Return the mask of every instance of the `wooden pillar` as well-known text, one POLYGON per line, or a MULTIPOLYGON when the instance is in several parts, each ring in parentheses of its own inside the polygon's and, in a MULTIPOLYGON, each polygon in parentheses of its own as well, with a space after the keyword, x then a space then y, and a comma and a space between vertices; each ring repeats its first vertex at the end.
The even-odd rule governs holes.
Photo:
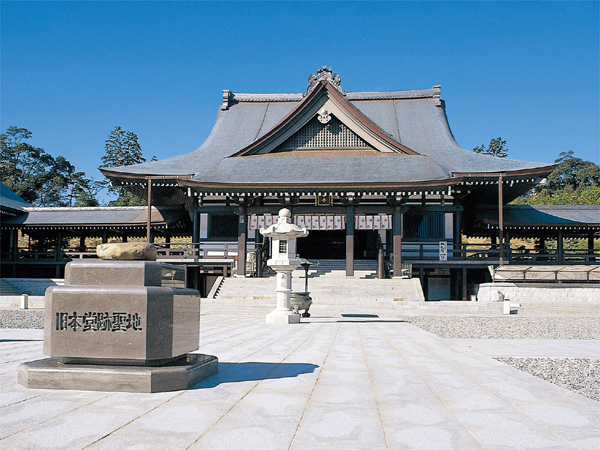
POLYGON ((467 295, 467 267, 463 265, 462 272, 462 300, 464 301, 468 300, 467 295))
POLYGON ((505 230, 504 235, 504 247, 506 254, 507 252, 507 257, 508 263, 512 262, 511 241, 511 239, 510 230, 505 230))
POLYGON ((355 209, 354 205, 347 205, 346 208, 346 276, 354 276, 354 239, 355 213, 355 209))
POLYGON ((562 230, 559 229, 557 235, 557 263, 560 264, 564 264, 564 251, 563 234, 562 230))
POLYGON ((393 269, 394 277, 402 277, 402 220, 403 216, 402 212, 401 207, 397 206, 394 211, 393 220, 393 241, 392 239, 394 256, 393 259, 393 269))
POLYGON ((594 233, 591 229, 588 232, 588 251, 586 257, 586 264, 590 264, 595 261, 594 254, 594 233))
POLYGON ((461 212, 459 211, 455 211, 453 215, 454 222, 453 223, 453 243, 455 247, 453 248, 458 249, 460 249, 461 243, 462 245, 461 234, 461 227, 460 229, 461 221, 461 212))
MULTIPOLYGON (((10 232, 10 260, 14 262, 18 260, 18 234, 19 234, 17 229, 11 229, 10 232)), ((593 238, 592 241, 593 243, 593 238)))
POLYGON ((425 275, 423 266, 419 266, 419 278, 421 287, 424 295, 424 299, 427 300, 427 294, 428 296, 427 288, 424 283, 425 278, 424 277, 425 275))
POLYGON ((504 264, 504 232, 503 209, 503 178, 500 174, 498 184, 498 198, 499 220, 498 234, 499 240, 499 253, 500 251, 499 264, 500 266, 504 264))
POLYGON ((55 252, 55 259, 57 262, 62 261, 62 230, 59 230, 58 232, 56 249, 55 252))
POLYGON ((152 184, 151 177, 148 177, 147 186, 147 228, 146 239, 147 243, 151 243, 153 240, 152 238, 151 225, 152 199, 152 184))
POLYGON ((104 229, 103 231, 102 238, 102 243, 107 243, 108 241, 108 230, 104 229))
POLYGON ((197 244, 200 240, 200 229, 201 223, 200 225, 201 216, 199 211, 194 211, 193 214, 193 225, 192 242, 197 244))
POLYGON ((86 247, 85 242, 86 237, 85 233, 82 232, 80 235, 79 242, 79 250, 82 251, 86 251, 86 247))
POLYGON ((247 237, 247 226, 246 207, 240 207, 239 211, 238 232, 238 276, 245 276, 246 257, 247 237))
POLYGON ((256 246, 256 277, 258 278, 262 277, 262 247, 263 246, 260 245, 256 246))

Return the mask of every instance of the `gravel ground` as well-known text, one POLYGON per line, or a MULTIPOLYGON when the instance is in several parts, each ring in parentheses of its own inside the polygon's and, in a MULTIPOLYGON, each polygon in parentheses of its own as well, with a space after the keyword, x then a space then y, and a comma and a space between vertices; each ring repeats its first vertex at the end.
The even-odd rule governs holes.
POLYGON ((600 340, 600 317, 518 317, 514 316, 498 317, 450 316, 439 316, 431 317, 424 316, 420 317, 403 317, 402 319, 426 331, 443 338, 509 339, 567 339, 600 340))
MULTIPOLYGON (((569 339, 596 340, 600 339, 600 318, 596 317, 477 317, 469 316, 441 317, 406 317, 402 319, 424 330, 443 338, 506 339, 569 339)), ((597 401, 600 401, 600 359, 564 358, 494 358, 518 369, 597 401)))
POLYGON ((0 328, 18 328, 39 329, 43 329, 44 325, 44 310, 0 310, 0 328))
MULTIPOLYGON (((402 319, 420 328, 443 338, 518 339, 571 339, 594 340, 600 339, 600 317, 518 317, 430 316, 424 317, 406 317, 402 319)), ((516 368, 600 402, 600 359, 554 358, 494 358, 516 368)), ((0 328, 32 328, 43 329, 44 312, 40 310, 0 310, 0 328)))
POLYGON ((600 401, 600 360, 596 359, 568 358, 523 358, 499 357, 494 359, 502 362, 557 385, 563 387, 597 401, 600 401))

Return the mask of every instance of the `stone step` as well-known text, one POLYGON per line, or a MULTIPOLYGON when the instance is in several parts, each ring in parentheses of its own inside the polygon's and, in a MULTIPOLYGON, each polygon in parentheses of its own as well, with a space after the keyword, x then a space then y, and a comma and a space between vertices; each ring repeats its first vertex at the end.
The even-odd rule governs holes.
POLYGON ((22 289, 3 279, 0 279, 0 296, 13 296, 20 295, 28 292, 22 292, 22 289))
MULTIPOLYGON (((502 316, 502 302, 497 302, 434 301, 436 302, 397 302, 382 304, 378 307, 355 304, 340 304, 336 305, 318 304, 313 304, 310 309, 312 318, 339 316, 343 314, 366 315, 375 315, 379 317, 393 317, 417 315, 442 315, 446 316, 459 315, 502 316)), ((512 315, 525 317, 544 316, 562 316, 566 315, 587 316, 600 316, 600 305, 585 303, 567 303, 559 305, 541 305, 537 303, 521 303, 520 306, 512 306, 512 315)), ((202 309, 202 314, 265 315, 274 309, 275 303, 269 306, 262 305, 211 304, 203 300, 202 309)))

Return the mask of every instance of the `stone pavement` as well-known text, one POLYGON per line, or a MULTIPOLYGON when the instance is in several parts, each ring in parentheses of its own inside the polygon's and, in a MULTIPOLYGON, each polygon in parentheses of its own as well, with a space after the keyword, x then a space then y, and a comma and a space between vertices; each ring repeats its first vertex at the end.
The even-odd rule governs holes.
MULTIPOLYGON (((201 352, 219 356, 220 373, 187 391, 153 394, 28 390, 16 384, 18 363, 42 357, 42 330, 0 330, 0 449, 217 449, 432 449, 600 449, 600 403, 527 374, 485 356, 496 352, 493 339, 478 348, 460 340, 444 340, 395 318, 311 318, 298 325, 265 325, 263 316, 210 316, 201 316, 201 352)), ((534 351, 553 353, 552 346, 543 344, 534 351)), ((520 340, 510 341, 517 353, 520 340)), ((506 348, 503 342, 496 347, 503 352, 506 348)))
POLYGON ((528 339, 445 339, 445 342, 451 345, 462 346, 484 355, 500 357, 531 358, 543 357, 550 358, 585 358, 596 359, 600 358, 600 340, 578 340, 528 339))

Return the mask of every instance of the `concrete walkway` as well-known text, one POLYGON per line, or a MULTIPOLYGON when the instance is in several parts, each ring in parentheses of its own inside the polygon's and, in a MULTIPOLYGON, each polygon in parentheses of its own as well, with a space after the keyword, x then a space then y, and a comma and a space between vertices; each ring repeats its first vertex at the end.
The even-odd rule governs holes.
MULTIPOLYGON (((0 330, 0 449, 187 449, 412 449, 600 449, 600 403, 549 383, 501 363, 456 340, 444 340, 397 319, 367 318, 312 318, 300 325, 266 325, 262 316, 202 316, 201 352, 219 356, 220 373, 187 391, 155 394, 138 394, 71 391, 28 390, 16 384, 18 363, 43 357, 41 330, 0 330)), ((519 341, 512 341, 517 356, 519 341)))

